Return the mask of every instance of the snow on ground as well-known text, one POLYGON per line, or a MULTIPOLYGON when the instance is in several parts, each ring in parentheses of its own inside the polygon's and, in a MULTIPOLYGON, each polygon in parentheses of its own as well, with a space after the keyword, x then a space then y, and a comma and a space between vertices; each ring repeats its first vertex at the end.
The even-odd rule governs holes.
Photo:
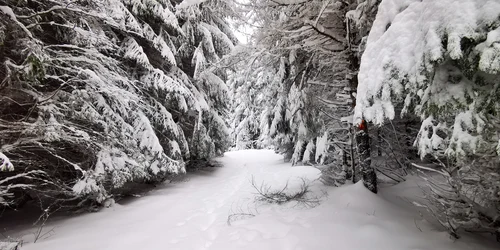
POLYGON ((296 188, 301 183, 299 176, 312 180, 318 179, 319 171, 312 167, 304 166, 291 167, 288 163, 282 163, 282 157, 270 151, 247 150, 226 153, 219 161, 223 163, 224 167, 189 174, 187 181, 165 185, 144 197, 94 213, 56 221, 46 226, 47 230, 53 229, 54 235, 31 244, 34 229, 16 233, 26 241, 21 250, 57 250, 102 249, 125 250, 152 249, 187 250, 204 249, 223 250, 227 249, 272 250, 287 249, 306 250, 333 249, 430 250, 499 249, 497 244, 485 245, 486 240, 465 237, 457 241, 451 240, 446 233, 426 222, 412 206, 405 200, 405 196, 418 192, 414 179, 400 185, 382 188, 380 194, 376 195, 369 192, 360 183, 347 185, 339 188, 323 186, 318 180, 311 183, 311 190, 323 198, 320 206, 309 208, 292 203, 283 205, 270 205, 255 201, 255 191, 251 185, 252 175, 258 185, 262 182, 272 183, 276 189, 284 186, 289 179, 289 188, 296 188), (231 225, 227 223, 228 215, 246 212, 255 216, 234 216, 231 225), (329 195, 324 196, 322 190, 329 195))

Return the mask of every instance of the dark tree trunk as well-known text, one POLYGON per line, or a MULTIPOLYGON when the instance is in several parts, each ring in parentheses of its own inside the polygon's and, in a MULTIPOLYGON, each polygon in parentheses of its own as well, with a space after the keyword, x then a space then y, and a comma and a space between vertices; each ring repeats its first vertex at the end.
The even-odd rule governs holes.
POLYGON ((382 136, 380 131, 381 129, 381 128, 380 126, 377 130, 377 154, 378 156, 382 156, 382 136))
POLYGON ((351 167, 352 178, 352 182, 355 183, 360 180, 360 176, 359 169, 360 168, 356 166, 355 158, 356 160, 354 147, 355 139, 355 133, 356 133, 354 128, 351 128, 350 133, 351 133, 350 138, 351 138, 350 149, 351 167))
POLYGON ((371 165, 370 139, 369 137, 367 123, 363 120, 359 126, 356 135, 357 151, 359 158, 359 165, 362 178, 364 184, 368 189, 374 193, 377 193, 377 178, 375 170, 371 165))
MULTIPOLYGON (((346 176, 346 180, 348 180, 352 178, 352 168, 350 167, 350 163, 348 155, 348 149, 349 148, 345 147, 342 149, 343 165, 343 171, 345 172, 346 176)), ((350 151, 349 152, 350 154, 350 151)))

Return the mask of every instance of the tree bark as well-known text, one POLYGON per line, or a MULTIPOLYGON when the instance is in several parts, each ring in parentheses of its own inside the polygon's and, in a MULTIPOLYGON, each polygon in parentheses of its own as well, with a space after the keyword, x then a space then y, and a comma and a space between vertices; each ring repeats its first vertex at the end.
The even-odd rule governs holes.
POLYGON ((357 151, 359 158, 359 165, 362 178, 364 186, 374 193, 377 193, 377 178, 375 170, 371 165, 370 139, 368 132, 368 127, 366 121, 363 120, 359 126, 356 135, 357 151))
POLYGON ((350 156, 351 164, 352 182, 355 183, 358 181, 359 181, 359 174, 357 173, 359 168, 360 167, 356 167, 355 158, 356 157, 355 154, 354 146, 355 140, 355 133, 356 133, 354 128, 351 128, 350 133, 350 156))

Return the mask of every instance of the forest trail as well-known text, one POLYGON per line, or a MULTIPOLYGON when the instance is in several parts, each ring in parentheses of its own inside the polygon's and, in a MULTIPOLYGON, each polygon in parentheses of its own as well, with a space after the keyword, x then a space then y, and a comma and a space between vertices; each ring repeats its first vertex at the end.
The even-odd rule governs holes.
POLYGON ((17 232, 26 241, 21 250, 87 250, 91 249, 124 250, 154 249, 183 250, 211 249, 215 250, 234 249, 264 250, 295 249, 299 250, 338 249, 422 250, 459 249, 495 249, 496 245, 486 246, 479 239, 466 238, 453 242, 448 236, 421 218, 416 210, 404 200, 404 195, 415 193, 416 187, 412 181, 395 186, 383 188, 379 195, 372 194, 359 183, 338 188, 324 186, 318 181, 319 171, 309 166, 291 167, 289 163, 283 163, 282 157, 267 150, 246 150, 226 153, 224 157, 217 159, 225 166, 188 174, 186 181, 167 184, 139 198, 93 213, 54 222, 46 226, 46 230, 53 230, 52 236, 34 243, 31 231, 17 232), (290 189, 296 188, 301 182, 298 177, 310 180, 311 191, 322 200, 319 206, 310 208, 291 203, 280 205, 267 204, 255 201, 255 191, 251 184, 252 176, 256 183, 272 183, 276 189, 282 188, 288 180, 290 189), (253 215, 230 216, 239 213, 253 215), (228 225, 228 215, 232 221, 228 225))

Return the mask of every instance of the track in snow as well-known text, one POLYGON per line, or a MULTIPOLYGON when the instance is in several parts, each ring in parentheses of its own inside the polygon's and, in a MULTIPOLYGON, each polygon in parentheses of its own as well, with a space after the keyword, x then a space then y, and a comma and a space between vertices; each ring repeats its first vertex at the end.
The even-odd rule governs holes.
MULTIPOLYGON (((382 190, 382 194, 376 195, 372 194, 359 184, 345 186, 340 188, 326 187, 317 181, 312 183, 312 190, 320 194, 322 189, 328 191, 328 198, 324 197, 321 205, 315 208, 308 209, 290 204, 280 206, 255 203, 253 190, 250 181, 253 175, 259 184, 263 180, 279 189, 289 180, 291 189, 297 182, 297 177, 304 177, 311 180, 318 179, 319 171, 312 167, 293 167, 282 161, 282 157, 266 150, 248 150, 228 153, 218 160, 225 166, 188 175, 186 182, 165 185, 144 197, 136 199, 123 205, 117 205, 97 213, 87 214, 49 224, 46 228, 54 230, 54 235, 38 242, 25 244, 21 250, 79 250, 102 249, 117 250, 162 249, 171 250, 180 249, 184 250, 211 249, 215 250, 238 249, 264 250, 293 249, 315 250, 320 249, 379 249, 383 250, 466 249, 490 249, 471 238, 456 242, 451 241, 446 234, 437 230, 418 215, 414 208, 401 201, 391 203, 400 192, 415 189, 411 182, 382 190), (229 214, 238 212, 253 213, 256 217, 243 217, 230 225, 226 224, 229 214)), ((33 236, 28 232, 20 232, 26 242, 32 241, 33 236)), ((495 244, 491 244, 491 249, 497 249, 495 244)))

